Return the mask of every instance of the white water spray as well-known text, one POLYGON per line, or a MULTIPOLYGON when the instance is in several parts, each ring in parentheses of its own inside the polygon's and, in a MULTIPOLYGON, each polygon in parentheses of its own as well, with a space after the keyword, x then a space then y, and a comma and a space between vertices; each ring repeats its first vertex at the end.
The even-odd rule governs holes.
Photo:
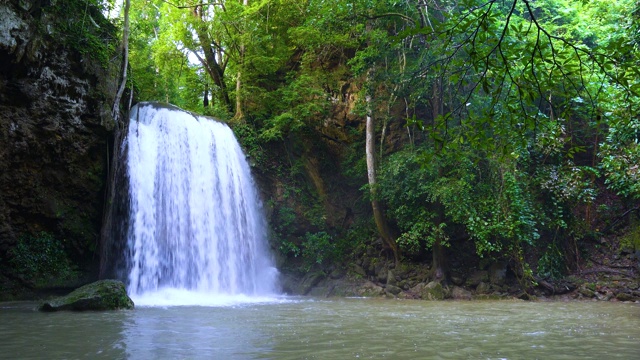
POLYGON ((128 149, 128 171, 130 190, 130 225, 128 237, 128 263, 129 267, 128 290, 136 304, 191 304, 195 299, 237 296, 242 299, 275 294, 277 272, 267 250, 266 227, 258 195, 243 153, 232 132, 225 124, 203 117, 198 117, 177 108, 142 102, 132 108, 129 130, 126 142, 128 149))

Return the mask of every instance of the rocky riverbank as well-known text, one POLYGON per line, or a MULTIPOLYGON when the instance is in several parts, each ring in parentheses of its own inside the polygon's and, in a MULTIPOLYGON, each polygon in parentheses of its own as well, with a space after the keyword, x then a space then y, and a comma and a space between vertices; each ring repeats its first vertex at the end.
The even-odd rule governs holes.
POLYGON ((629 301, 640 302, 640 258, 635 250, 625 245, 625 236, 591 244, 585 244, 586 253, 580 268, 569 273, 564 278, 554 279, 534 278, 534 283, 524 287, 513 269, 508 262, 477 261, 473 265, 456 262, 447 279, 434 279, 428 264, 402 263, 396 266, 393 261, 381 261, 366 256, 366 249, 361 259, 357 260, 346 269, 333 269, 317 270, 301 275, 287 274, 283 276, 284 291, 291 294, 325 297, 338 296, 368 296, 407 299, 440 300, 452 299, 459 300, 508 299, 538 300, 553 299, 572 300, 629 301))

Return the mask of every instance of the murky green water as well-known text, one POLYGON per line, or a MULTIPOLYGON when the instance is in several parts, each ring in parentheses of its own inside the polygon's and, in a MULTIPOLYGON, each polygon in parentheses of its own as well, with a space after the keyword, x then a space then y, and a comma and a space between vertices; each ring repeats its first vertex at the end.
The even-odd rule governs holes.
POLYGON ((640 304, 586 302, 438 302, 361 299, 315 300, 303 299, 231 306, 205 307, 140 307, 132 311, 88 313, 38 313, 33 303, 0 303, 0 358, 15 359, 76 359, 91 358, 126 359, 444 359, 640 359, 640 304))

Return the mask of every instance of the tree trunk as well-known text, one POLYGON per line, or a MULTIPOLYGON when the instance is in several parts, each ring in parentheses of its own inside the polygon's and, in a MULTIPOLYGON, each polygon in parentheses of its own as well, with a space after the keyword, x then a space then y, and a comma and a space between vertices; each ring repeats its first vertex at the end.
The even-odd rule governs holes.
POLYGON ((208 83, 205 83, 205 86, 203 100, 203 106, 204 108, 208 108, 209 106, 209 100, 208 98, 209 94, 209 90, 208 83))
POLYGON ((242 108, 242 100, 241 91, 242 85, 241 78, 242 72, 239 70, 237 74, 236 85, 236 103, 234 119, 241 122, 244 117, 243 111, 242 108))
POLYGON ((195 7, 192 14, 199 19, 200 25, 195 27, 196 33, 204 54, 204 60, 200 56, 199 59, 212 79, 215 85, 219 88, 218 92, 218 96, 220 100, 225 106, 230 113, 234 110, 228 93, 228 89, 224 77, 224 69, 217 60, 215 51, 212 45, 213 44, 206 30, 200 27, 205 25, 205 21, 202 13, 203 11, 201 7, 195 7))
POLYGON ((444 253, 444 248, 439 239, 432 246, 432 273, 435 281, 442 280, 446 279, 446 265, 444 253))
MULTIPOLYGON (((446 260, 444 253, 444 247, 440 238, 438 238, 432 245, 432 274, 435 280, 445 280, 447 277, 446 260)), ((432 115, 435 123, 436 119, 443 113, 443 103, 440 79, 436 78, 433 85, 432 92, 432 115)), ((437 209, 437 223, 438 225, 444 222, 444 210, 441 205, 437 209)), ((439 167, 438 174, 439 178, 443 176, 442 167, 439 167)), ((445 124, 445 135, 447 127, 445 124)), ((441 146, 445 146, 442 143, 441 146)))
POLYGON ((120 112, 120 102, 122 95, 123 95, 127 80, 128 56, 129 23, 130 0, 125 0, 124 7, 124 17, 123 40, 123 55, 122 74, 122 78, 121 83, 114 99, 112 111, 112 116, 118 127, 120 112))
MULTIPOLYGON (((243 121, 244 117, 242 105, 242 71, 244 70, 245 50, 245 45, 244 40, 241 40, 239 51, 239 57, 238 70, 236 82, 236 108, 235 112, 234 119, 238 121, 243 121)), ((243 0, 243 4, 245 8, 248 6, 248 0, 243 0)))
MULTIPOLYGON (((377 198, 376 162, 375 161, 375 127, 372 106, 372 97, 368 89, 365 98, 367 108, 366 123, 366 156, 368 180, 371 196, 371 202, 374 218, 378 231, 384 242, 393 251, 394 259, 398 264, 399 258, 399 252, 395 238, 392 234, 382 207, 377 198)), ((367 76, 369 84, 370 75, 371 70, 367 76)))

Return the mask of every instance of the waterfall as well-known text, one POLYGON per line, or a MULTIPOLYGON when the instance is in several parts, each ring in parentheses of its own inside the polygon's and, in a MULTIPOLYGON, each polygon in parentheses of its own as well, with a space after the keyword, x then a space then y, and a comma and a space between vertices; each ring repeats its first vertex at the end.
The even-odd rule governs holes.
POLYGON ((127 246, 128 291, 136 303, 173 291, 186 291, 193 300, 196 293, 201 297, 232 296, 267 296, 275 293, 277 272, 268 251, 266 225, 257 191, 244 155, 230 128, 221 122, 189 113, 172 106, 149 103, 140 103, 132 108, 129 129, 125 144, 128 150, 127 167, 129 182, 130 212, 127 246))

